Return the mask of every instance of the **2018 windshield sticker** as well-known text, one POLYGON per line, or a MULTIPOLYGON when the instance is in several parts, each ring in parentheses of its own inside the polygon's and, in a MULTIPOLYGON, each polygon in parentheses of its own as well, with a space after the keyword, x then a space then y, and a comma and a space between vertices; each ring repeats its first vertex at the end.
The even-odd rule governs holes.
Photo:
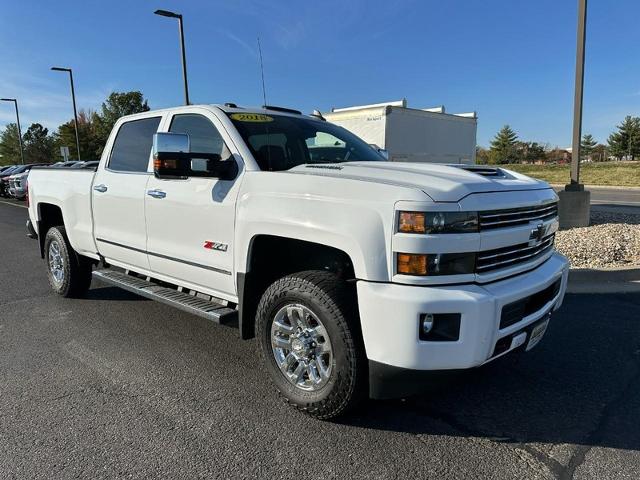
POLYGON ((244 113, 235 113, 230 115, 231 119, 244 122, 251 122, 262 123, 271 122, 275 119, 267 115, 262 114, 244 113))

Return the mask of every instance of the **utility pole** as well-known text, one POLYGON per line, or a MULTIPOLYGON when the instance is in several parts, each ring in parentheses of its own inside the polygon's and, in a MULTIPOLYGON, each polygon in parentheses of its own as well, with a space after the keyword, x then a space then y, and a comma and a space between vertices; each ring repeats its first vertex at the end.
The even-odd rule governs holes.
POLYGON ((22 137, 21 133, 21 129, 17 99, 13 98, 2 98, 0 100, 5 101, 12 102, 14 103, 17 123, 18 134, 20 151, 21 158, 21 162, 24 166, 24 151, 22 137))
POLYGON ((81 160, 79 140, 78 125, 77 112, 75 95, 73 78, 72 69, 68 68, 58 67, 51 67, 51 70, 55 71, 59 71, 68 72, 70 77, 71 91, 74 115, 74 121, 76 141, 77 151, 78 160, 81 160))

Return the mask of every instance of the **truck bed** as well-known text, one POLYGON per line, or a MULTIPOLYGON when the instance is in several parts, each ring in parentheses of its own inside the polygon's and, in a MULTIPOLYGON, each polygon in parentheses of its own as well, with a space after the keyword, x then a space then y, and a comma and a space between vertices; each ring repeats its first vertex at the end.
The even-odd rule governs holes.
MULTIPOLYGON (((31 218, 41 219, 40 211, 44 205, 57 206, 61 211, 64 204, 64 222, 70 243, 78 253, 92 257, 96 256, 97 249, 92 235, 93 227, 91 208, 91 190, 95 174, 94 170, 84 169, 43 167, 33 167, 28 176, 31 218)), ((37 231, 39 236, 47 233, 37 231)), ((34 227, 38 229, 37 223, 34 227)))

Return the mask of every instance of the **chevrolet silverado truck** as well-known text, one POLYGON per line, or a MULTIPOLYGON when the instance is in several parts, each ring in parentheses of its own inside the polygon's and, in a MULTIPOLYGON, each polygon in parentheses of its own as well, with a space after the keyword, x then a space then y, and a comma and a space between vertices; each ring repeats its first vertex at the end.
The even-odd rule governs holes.
POLYGON ((434 375, 477 367, 515 350, 524 352, 535 346, 545 333, 551 313, 561 306, 567 283, 568 261, 554 250, 554 234, 558 228, 557 197, 548 184, 498 167, 388 162, 362 139, 320 117, 280 107, 244 108, 227 104, 178 107, 123 117, 115 124, 96 170, 33 168, 29 176, 29 236, 37 238, 52 290, 65 297, 83 296, 94 278, 220 323, 238 327, 241 339, 255 338, 267 372, 287 403, 318 418, 327 419, 342 414, 365 398, 401 397, 421 390, 434 375))

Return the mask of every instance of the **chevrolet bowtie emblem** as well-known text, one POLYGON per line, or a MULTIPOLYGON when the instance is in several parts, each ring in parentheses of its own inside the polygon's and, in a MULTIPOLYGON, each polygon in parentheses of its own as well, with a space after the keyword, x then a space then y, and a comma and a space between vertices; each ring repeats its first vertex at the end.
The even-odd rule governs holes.
POLYGON ((531 230, 529 238, 530 243, 534 243, 530 241, 535 241, 535 243, 540 243, 544 237, 545 229, 544 225, 540 222, 535 228, 531 230))

